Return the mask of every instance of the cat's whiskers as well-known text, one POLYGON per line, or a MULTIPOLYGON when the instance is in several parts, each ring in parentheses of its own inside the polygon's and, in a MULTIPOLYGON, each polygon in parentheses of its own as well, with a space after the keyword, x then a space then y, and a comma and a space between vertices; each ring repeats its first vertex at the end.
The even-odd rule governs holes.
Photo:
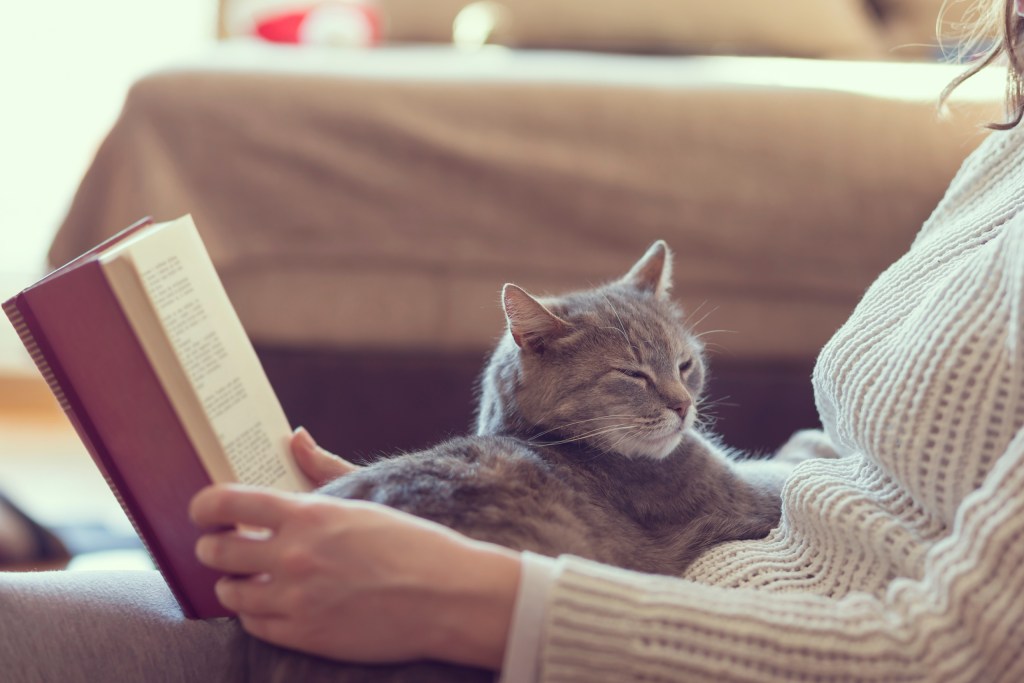
POLYGON ((605 301, 609 306, 619 323, 619 328, 625 337, 626 335, 625 326, 620 315, 619 314, 617 308, 611 301, 606 292, 602 294, 605 301))
POLYGON ((613 305, 607 294, 603 292, 603 296, 607 304, 614 314, 619 324, 618 328, 610 327, 604 329, 617 329, 621 334, 626 342, 627 345, 636 355, 637 351, 636 346, 632 344, 626 331, 625 326, 620 315, 615 305, 613 305))
POLYGON ((626 438, 630 436, 630 432, 628 430, 622 434, 612 443, 608 447, 606 451, 608 453, 614 453, 619 446, 626 438))
POLYGON ((704 399, 699 399, 696 403, 697 408, 700 410, 721 406, 735 407, 740 404, 726 402, 732 397, 727 395, 718 397, 712 400, 704 399))
MULTIPOLYGON (((625 431, 613 442, 600 449, 599 454, 594 456, 591 460, 595 459, 602 455, 621 454, 619 447, 625 440, 631 436, 632 431, 625 431)), ((657 455, 653 457, 662 457, 662 455, 657 455)), ((649 451, 646 455, 652 455, 649 451)), ((639 425, 636 429, 640 429, 639 425)))
POLYGON ((704 306, 709 302, 706 298, 695 308, 686 315, 683 320, 683 324, 692 329, 692 328, 696 327, 701 323, 711 314, 718 310, 717 306, 710 309, 695 323, 690 322, 692 317, 699 313, 704 306))
POLYGON ((598 329, 612 330, 619 333, 622 335, 628 346, 635 354, 637 351, 636 346, 630 343, 629 339, 625 332, 621 329, 615 326, 604 326, 598 329))
POLYGON ((605 434, 628 429, 636 429, 640 426, 633 424, 617 424, 603 427, 579 434, 572 437, 555 442, 538 442, 547 445, 552 445, 556 443, 567 443, 605 434))
POLYGON ((542 446, 552 446, 575 442, 614 432, 626 430, 636 430, 642 428, 638 425, 634 424, 621 424, 619 425, 605 427, 568 438, 556 441, 536 441, 532 439, 528 441, 531 445, 542 446))
POLYGON ((591 462, 605 456, 615 455, 619 455, 618 446, 635 431, 642 428, 637 426, 632 429, 623 430, 622 432, 614 442, 603 444, 605 445, 596 444, 593 446, 594 454, 592 457, 586 459, 585 462, 591 462))
POLYGON ((693 334, 694 338, 701 339, 707 335, 724 333, 729 334, 734 334, 738 332, 736 330, 722 329, 714 329, 712 330, 708 330, 698 333, 693 334))
POLYGON ((717 417, 712 410, 720 406, 734 407, 739 404, 726 402, 731 396, 722 396, 712 400, 702 399, 698 399, 695 404, 697 412, 696 426, 702 429, 710 430, 717 421, 717 417))
POLYGON ((618 419, 629 418, 633 418, 633 415, 624 414, 622 415, 609 415, 590 418, 573 421, 556 426, 534 435, 532 438, 537 438, 549 433, 563 430, 569 427, 588 422, 600 420, 618 419))
POLYGON ((694 428, 700 431, 713 431, 713 427, 717 422, 717 416, 709 414, 706 415, 700 414, 694 423, 694 428))

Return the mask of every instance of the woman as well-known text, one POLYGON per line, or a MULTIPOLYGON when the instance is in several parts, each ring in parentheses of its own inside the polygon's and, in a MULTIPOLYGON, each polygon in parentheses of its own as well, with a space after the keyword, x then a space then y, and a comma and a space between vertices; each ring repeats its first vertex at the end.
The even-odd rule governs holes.
MULTIPOLYGON (((192 516, 203 528, 246 523, 273 530, 270 540, 252 540, 231 532, 209 533, 196 546, 201 561, 233 575, 217 586, 223 604, 238 611, 244 628, 261 639, 332 659, 379 662, 426 657, 502 670, 502 681, 708 680, 725 681, 821 680, 1024 681, 1024 627, 1017 626, 1024 611, 1024 214, 1023 65, 1016 52, 1022 29, 1020 0, 999 0, 1004 39, 984 63, 1006 53, 1010 62, 1010 120, 969 159, 906 256, 884 272, 819 357, 813 381, 825 432, 842 458, 804 463, 785 490, 782 523, 767 539, 721 545, 700 558, 682 579, 637 574, 573 558, 546 559, 476 542, 434 525, 375 505, 222 486, 206 489, 193 500, 192 516)), ((137 628, 129 642, 87 638, 92 657, 119 651, 128 675, 207 678, 223 664, 224 624, 177 624, 154 608, 123 617, 118 629, 137 628), (163 637, 167 642, 158 665, 122 649, 146 651, 163 637)), ((147 591, 141 602, 164 605, 168 599, 154 580, 131 577, 132 584, 114 589, 83 581, 81 589, 97 591, 72 609, 124 611, 125 592, 147 591)), ((0 607, 32 614, 31 626, 68 614, 68 607, 40 617, 32 596, 53 589, 56 580, 36 577, 0 584, 0 607)), ((292 442, 297 461, 316 480, 343 474, 352 466, 319 450, 303 431, 292 442)), ((21 637, 16 647, 34 648, 32 637, 21 637)))

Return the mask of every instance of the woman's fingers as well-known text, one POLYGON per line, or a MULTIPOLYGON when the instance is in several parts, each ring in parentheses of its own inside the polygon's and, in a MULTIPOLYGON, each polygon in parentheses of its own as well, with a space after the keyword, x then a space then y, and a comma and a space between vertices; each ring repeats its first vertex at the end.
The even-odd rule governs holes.
POLYGON ((251 618, 273 618, 282 616, 277 604, 280 598, 279 592, 273 584, 271 579, 265 575, 256 575, 247 577, 223 577, 217 581, 215 587, 216 595, 223 606, 235 612, 251 618))
POLYGON ((305 428, 299 427, 294 433, 291 444, 292 454, 297 464, 302 471, 317 487, 329 482, 361 468, 319 447, 305 428))
POLYGON ((227 531, 223 532, 206 534, 197 541, 195 553, 202 564, 226 573, 251 575, 269 571, 274 560, 276 551, 264 536, 256 535, 246 531, 227 531))
POLYGON ((274 530, 287 518, 289 512, 298 503, 288 494, 236 484, 222 484, 208 487, 199 492, 191 501, 189 512, 194 523, 201 528, 213 528, 227 526, 246 525, 274 530))

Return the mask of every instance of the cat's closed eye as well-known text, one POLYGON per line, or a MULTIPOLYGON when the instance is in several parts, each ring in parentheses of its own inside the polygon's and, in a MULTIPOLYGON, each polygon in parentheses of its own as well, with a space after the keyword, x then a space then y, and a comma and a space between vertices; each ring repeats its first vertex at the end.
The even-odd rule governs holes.
POLYGON ((690 370, 693 366, 693 359, 689 359, 679 364, 679 370, 680 374, 684 374, 690 370))
POLYGON ((614 368, 617 372, 633 379, 638 379, 649 383, 650 377, 644 372, 639 370, 628 368, 614 368))

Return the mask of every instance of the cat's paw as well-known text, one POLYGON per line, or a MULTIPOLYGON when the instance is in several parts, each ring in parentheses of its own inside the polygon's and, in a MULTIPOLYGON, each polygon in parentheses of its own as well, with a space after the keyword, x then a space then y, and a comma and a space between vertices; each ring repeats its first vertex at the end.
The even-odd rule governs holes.
POLYGON ((796 432, 777 452, 773 459, 779 462, 799 463, 812 458, 826 458, 833 459, 842 457, 829 438, 820 430, 809 429, 796 432))

